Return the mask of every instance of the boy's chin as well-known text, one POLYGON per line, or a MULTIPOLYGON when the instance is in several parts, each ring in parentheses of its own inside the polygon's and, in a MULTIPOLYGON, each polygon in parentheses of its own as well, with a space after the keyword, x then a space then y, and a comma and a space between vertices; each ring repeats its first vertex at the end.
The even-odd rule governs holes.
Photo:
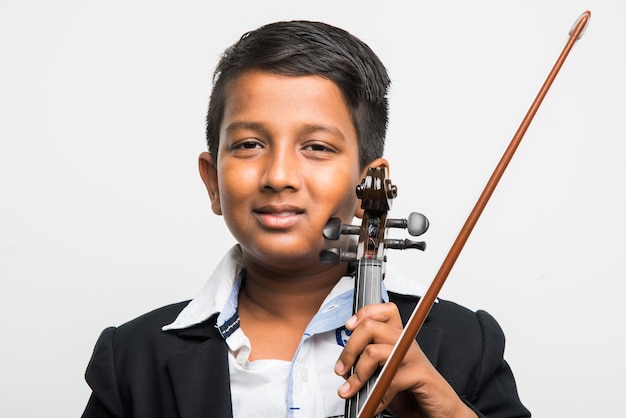
POLYGON ((265 247, 261 249, 254 249, 247 251, 244 247, 244 260, 270 268, 281 271, 288 270, 294 270, 303 273, 303 269, 321 268, 324 264, 320 259, 320 253, 323 248, 321 245, 318 247, 298 248, 292 245, 284 244, 273 247, 265 247))

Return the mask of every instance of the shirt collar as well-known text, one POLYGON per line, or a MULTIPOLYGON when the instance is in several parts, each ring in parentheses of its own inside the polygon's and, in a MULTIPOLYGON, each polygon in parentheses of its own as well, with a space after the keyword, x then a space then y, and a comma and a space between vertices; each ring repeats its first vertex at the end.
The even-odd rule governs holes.
POLYGON ((187 328, 200 323, 204 321, 214 314, 221 311, 230 297, 233 297, 233 287, 240 273, 243 269, 243 259, 241 249, 239 245, 234 245, 219 263, 211 276, 206 282, 194 299, 183 309, 175 320, 170 324, 166 325, 162 328, 164 331, 187 328))
MULTIPOLYGON (((241 249, 239 245, 235 245, 227 253, 217 266, 215 270, 196 296, 180 313, 176 319, 171 323, 162 327, 164 331, 188 328, 206 320, 214 314, 221 312, 220 318, 231 318, 236 311, 238 290, 241 283, 243 268, 243 258, 241 249)), ((413 279, 386 267, 385 279, 383 283, 383 300, 388 301, 387 291, 409 295, 422 296, 425 288, 413 279)), ((334 298, 341 296, 352 288, 352 281, 341 279, 321 306, 323 307, 334 298)))

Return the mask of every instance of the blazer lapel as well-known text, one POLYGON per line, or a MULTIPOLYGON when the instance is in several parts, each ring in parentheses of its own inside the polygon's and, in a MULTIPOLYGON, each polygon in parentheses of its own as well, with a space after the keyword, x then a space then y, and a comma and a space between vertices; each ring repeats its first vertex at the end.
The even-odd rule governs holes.
POLYGON ((178 331, 179 337, 194 339, 193 346, 172 356, 167 363, 171 378, 177 405, 181 418, 220 417, 232 417, 232 413, 227 352, 227 346, 210 322, 202 326, 178 331))

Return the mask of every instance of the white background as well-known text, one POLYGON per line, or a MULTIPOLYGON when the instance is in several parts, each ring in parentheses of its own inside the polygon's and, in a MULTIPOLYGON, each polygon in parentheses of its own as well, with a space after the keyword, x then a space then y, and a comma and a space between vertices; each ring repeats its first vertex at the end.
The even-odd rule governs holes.
POLYGON ((102 328, 121 323, 161 305, 190 298, 196 293, 232 240, 219 218, 213 215, 196 169, 196 157, 204 148, 204 117, 213 68, 221 52, 244 32, 274 20, 299 19, 321 20, 343 27, 369 43, 389 69, 393 82, 387 156, 392 165, 391 176, 401 191, 391 214, 425 213, 431 222, 426 253, 390 253, 390 264, 429 284, 487 179, 565 43, 573 21, 587 8, 594 14, 584 38, 576 44, 444 287, 442 296, 474 309, 485 309, 498 318, 507 335, 507 356, 516 374, 521 397, 536 417, 623 417, 626 336, 623 307, 625 214, 626 4, 622 1, 434 1, 410 3, 370 1, 263 2, 157 1, 4 1, 0 2, 0 380, 0 415, 8 417, 79 417, 90 393, 82 377, 95 342, 102 328))

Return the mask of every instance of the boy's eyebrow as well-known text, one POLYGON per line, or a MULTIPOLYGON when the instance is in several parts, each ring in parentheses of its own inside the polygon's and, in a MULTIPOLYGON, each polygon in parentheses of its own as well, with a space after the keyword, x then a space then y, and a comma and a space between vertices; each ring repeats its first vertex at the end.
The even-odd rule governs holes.
POLYGON ((312 133, 320 131, 327 132, 345 141, 345 136, 343 132, 339 129, 333 126, 321 125, 312 124, 310 125, 305 125, 303 132, 306 133, 312 133))
POLYGON ((247 129, 261 131, 266 132, 267 130, 263 125, 263 124, 255 122, 246 122, 242 121, 240 122, 233 122, 226 127, 225 130, 227 132, 233 131, 239 129, 247 129))
MULTIPOLYGON (((339 129, 335 127, 331 126, 315 124, 308 124, 303 126, 301 130, 302 133, 312 133, 320 131, 327 132, 345 141, 345 136, 343 132, 339 129)), ((269 131, 262 123, 254 122, 238 121, 240 122, 234 122, 230 124, 225 128, 226 132, 230 132, 239 129, 247 129, 259 131, 265 133, 269 131)))

